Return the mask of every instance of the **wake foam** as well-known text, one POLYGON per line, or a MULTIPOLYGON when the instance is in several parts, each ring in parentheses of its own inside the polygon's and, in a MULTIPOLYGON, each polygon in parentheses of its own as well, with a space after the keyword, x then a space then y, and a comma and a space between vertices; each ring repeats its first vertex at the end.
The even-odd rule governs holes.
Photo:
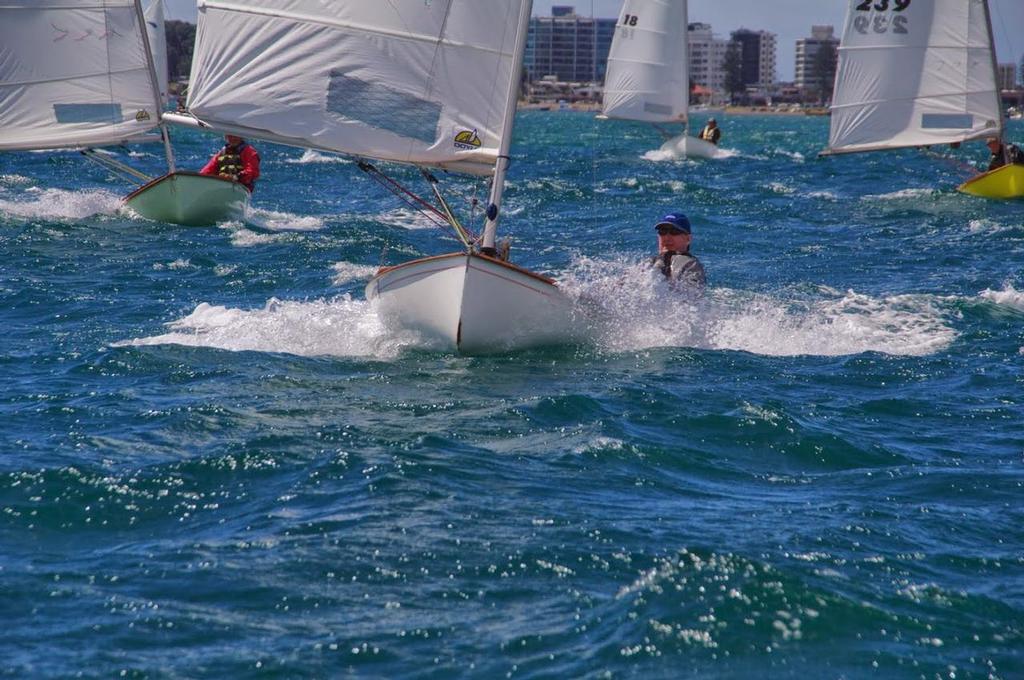
POLYGON ((995 304, 1024 312, 1024 291, 1017 291, 1012 284, 1007 283, 1004 290, 996 291, 987 289, 979 294, 980 298, 987 300, 995 304))
POLYGON ((915 199, 925 197, 931 197, 939 195, 941 193, 938 189, 920 188, 909 188, 883 194, 876 194, 863 196, 860 200, 865 201, 877 201, 881 200, 885 201, 915 199))
POLYGON ((973 234, 994 235, 1010 231, 1019 231, 1023 225, 1019 223, 1015 225, 1006 224, 994 219, 988 218, 983 218, 979 219, 973 219, 968 222, 968 231, 973 234))
POLYGON ((283 241, 287 238, 287 234, 281 233, 264 233, 256 232, 246 228, 243 223, 236 221, 230 221, 217 224, 219 228, 227 230, 231 233, 231 242, 234 247, 245 248, 250 247, 283 241))
POLYGON ((219 223, 219 227, 231 232, 231 243, 236 247, 245 248, 288 240, 294 232, 318 231, 324 227, 324 219, 314 216, 298 216, 290 213, 261 209, 250 208, 245 217, 245 223, 233 220, 219 223), (252 231, 248 226, 255 227, 263 231, 252 231))
POLYGON ((122 197, 111 192, 100 190, 91 190, 69 191, 57 189, 49 189, 29 188, 17 199, 0 198, 0 214, 21 217, 63 220, 78 220, 99 214, 108 215, 117 214, 121 208, 122 197))
POLYGON ((904 295, 876 298, 861 294, 821 288, 810 294, 789 298, 722 288, 712 288, 700 299, 670 289, 659 273, 643 263, 628 264, 583 259, 562 284, 596 320, 593 327, 594 343, 608 351, 631 351, 659 347, 688 347, 718 350, 739 350, 767 356, 835 356, 874 352, 906 356, 920 356, 937 352, 949 346, 958 334, 946 323, 948 314, 934 295, 904 295))
POLYGON ((296 159, 292 158, 286 160, 285 163, 296 164, 316 164, 320 163, 341 164, 350 164, 354 161, 341 156, 322 153, 311 149, 306 149, 301 157, 296 159))
MULTIPOLYGON (((385 224, 411 230, 438 229, 438 224, 422 212, 416 210, 400 208, 377 214, 374 219, 385 224)), ((509 214, 506 209, 505 215, 509 214)))
POLYGON ((256 208, 250 208, 245 217, 248 224, 270 231, 315 231, 324 228, 324 219, 314 216, 300 216, 285 212, 256 208))
POLYGON ((347 262, 342 261, 334 264, 332 267, 335 273, 331 283, 336 286, 340 286, 348 283, 354 281, 364 280, 368 281, 377 272, 378 267, 347 262))
POLYGON ((778 147, 769 152, 770 153, 788 158, 798 163, 805 163, 805 155, 797 151, 792 151, 779 147, 778 147))
MULTIPOLYGON (((698 158, 705 158, 702 156, 688 156, 684 150, 666 146, 664 146, 658 149, 645 152, 641 157, 642 159, 654 162, 663 162, 692 161, 698 158)), ((718 148, 713 156, 710 157, 711 160, 720 160, 737 157, 741 155, 738 150, 725 148, 718 148)))
MULTIPOLYGON (((842 292, 822 287, 805 294, 784 297, 723 288, 710 288, 703 298, 690 298, 669 288, 658 272, 641 263, 582 259, 560 284, 576 302, 581 323, 589 323, 589 342, 604 352, 625 352, 664 347, 689 347, 701 349, 743 351, 766 356, 839 356, 875 352, 898 356, 922 356, 942 351, 954 341, 958 333, 948 324, 950 300, 928 295, 869 296, 851 291, 842 292)), ((434 349, 429 341, 415 333, 387 328, 378 317, 375 304, 346 295, 329 301, 269 301, 263 309, 245 310, 201 303, 188 315, 167 325, 167 333, 120 342, 113 346, 143 346, 172 344, 228 350, 284 353, 305 356, 367 357, 390 361, 409 348, 434 349)), ((372 275, 372 267, 338 262, 336 284, 372 275)), ((1006 291, 982 293, 982 297, 1001 296, 1024 310, 1024 295, 1010 288, 1006 291)))
POLYGON ((305 302, 269 300, 263 309, 245 310, 200 303, 191 314, 168 324, 169 333, 114 343, 115 347, 173 344, 194 347, 205 347, 233 351, 251 351, 281 353, 305 356, 367 357, 392 360, 405 347, 421 344, 416 335, 387 332, 379 320, 372 303, 344 296, 333 300, 305 302))

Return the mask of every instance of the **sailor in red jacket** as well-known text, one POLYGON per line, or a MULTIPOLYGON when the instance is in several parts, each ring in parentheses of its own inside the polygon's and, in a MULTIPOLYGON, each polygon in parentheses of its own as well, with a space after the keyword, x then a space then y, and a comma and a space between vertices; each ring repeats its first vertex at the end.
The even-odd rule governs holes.
POLYGON ((240 183, 247 188, 251 194, 254 189, 254 185, 260 174, 259 170, 260 158, 256 150, 242 138, 228 133, 225 137, 225 146, 215 154, 210 160, 200 171, 200 175, 217 175, 240 183))

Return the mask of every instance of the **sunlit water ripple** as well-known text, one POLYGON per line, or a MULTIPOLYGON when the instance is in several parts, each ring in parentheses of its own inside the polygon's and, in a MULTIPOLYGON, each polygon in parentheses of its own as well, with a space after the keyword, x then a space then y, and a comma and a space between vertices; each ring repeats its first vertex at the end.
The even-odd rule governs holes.
MULTIPOLYGON (((1024 678, 1024 406, 1024 212, 1021 204, 975 200, 951 189, 986 157, 980 144, 949 159, 908 152, 819 159, 828 119, 723 116, 725 159, 683 162, 658 155, 659 135, 640 124, 595 120, 586 114, 526 112, 519 117, 503 227, 518 263, 554 275, 589 313, 588 340, 578 346, 476 358, 454 356, 383 328, 361 290, 378 265, 450 250, 453 244, 341 158, 260 143, 265 172, 248 220, 201 230, 151 223, 119 209, 125 186, 73 153, 0 154, 0 378, 0 616, 0 677, 649 677, 1024 678), (672 209, 687 212, 712 286, 703 300, 680 299, 645 268, 655 218, 672 209)), ((198 167, 216 141, 184 130, 175 135, 180 165, 198 167)), ((460 210, 486 193, 472 181, 446 177, 460 210)), ((162 155, 155 147, 136 150, 130 162, 158 173, 162 155)))

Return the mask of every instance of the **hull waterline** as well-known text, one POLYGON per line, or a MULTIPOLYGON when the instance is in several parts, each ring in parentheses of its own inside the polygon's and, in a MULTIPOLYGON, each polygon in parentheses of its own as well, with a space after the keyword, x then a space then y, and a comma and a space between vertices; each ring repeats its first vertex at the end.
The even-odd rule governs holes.
POLYGON ((704 158, 708 159, 715 158, 719 155, 719 147, 715 145, 695 137, 683 134, 670 139, 664 143, 660 149, 663 152, 670 153, 678 157, 697 158, 704 158))
POLYGON ((220 177, 200 175, 196 173, 178 172, 165 175, 150 182, 128 195, 124 200, 125 205, 146 219, 188 226, 210 226, 222 221, 243 219, 248 206, 250 193, 241 184, 220 177))
POLYGON ((381 270, 366 286, 367 300, 376 301, 378 312, 387 327, 416 331, 431 343, 466 354, 481 354, 576 342, 580 339, 582 330, 576 322, 572 301, 552 280, 506 262, 479 254, 455 253, 434 257, 424 258, 381 270))
POLYGON ((957 189, 961 192, 986 198, 1005 199, 1024 198, 1024 165, 1005 165, 999 168, 982 174, 964 183, 957 189))

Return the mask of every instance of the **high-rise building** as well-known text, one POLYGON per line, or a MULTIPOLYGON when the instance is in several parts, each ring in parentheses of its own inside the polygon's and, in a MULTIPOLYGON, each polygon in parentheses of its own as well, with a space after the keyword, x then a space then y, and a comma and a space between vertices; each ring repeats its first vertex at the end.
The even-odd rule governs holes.
POLYGON ((729 46, 729 41, 715 37, 710 24, 702 23, 691 23, 688 27, 688 49, 690 73, 691 80, 696 84, 711 91, 713 100, 718 102, 723 97, 725 89, 725 74, 723 66, 729 46))
POLYGON ((572 6, 553 6, 551 17, 531 17, 524 60, 525 77, 530 83, 552 75, 565 82, 603 82, 607 66, 607 59, 617 19, 584 17, 576 15, 572 6))
POLYGON ((1017 71, 1015 63, 999 64, 997 72, 997 85, 1000 90, 1015 90, 1017 87, 1017 71))
POLYGON ((741 62, 741 74, 743 85, 750 87, 754 87, 764 92, 770 91, 776 79, 776 35, 766 31, 755 31, 742 28, 731 33, 732 41, 739 45, 741 62))
POLYGON ((811 36, 807 38, 798 39, 796 43, 795 84, 797 88, 803 92, 816 89, 819 85, 817 81, 818 76, 815 72, 815 65, 818 53, 823 49, 837 50, 839 45, 839 39, 834 36, 834 27, 830 25, 813 26, 811 36))

